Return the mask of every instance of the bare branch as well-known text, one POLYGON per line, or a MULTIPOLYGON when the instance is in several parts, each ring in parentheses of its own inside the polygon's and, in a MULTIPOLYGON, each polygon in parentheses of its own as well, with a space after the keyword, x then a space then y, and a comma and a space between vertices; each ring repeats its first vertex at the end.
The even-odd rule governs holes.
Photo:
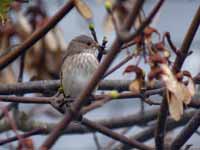
MULTIPOLYGON (((169 117, 167 118, 166 125, 166 131, 170 131, 174 129, 183 125, 189 121, 195 113, 195 111, 189 111, 185 113, 184 114, 179 122, 175 121, 169 117)), ((154 137, 155 133, 156 125, 157 127, 157 122, 152 123, 149 127, 143 128, 145 129, 140 132, 130 137, 131 138, 133 138, 141 142, 145 142, 145 141, 149 140, 154 137)), ((121 145, 117 145, 115 146, 124 150, 127 150, 131 148, 126 145, 125 145, 119 144, 121 145)))
POLYGON ((171 150, 176 150, 181 148, 193 134, 197 130, 200 125, 200 110, 197 110, 197 111, 192 118, 188 123, 178 135, 174 140, 171 145, 171 150))
POLYGON ((111 130, 101 125, 91 121, 85 118, 84 117, 81 121, 81 123, 85 125, 90 128, 94 129, 110 137, 119 141, 132 147, 134 147, 138 148, 142 150, 152 150, 152 148, 145 145, 133 139, 129 140, 128 138, 123 135, 117 134, 119 133, 114 132, 111 130))
POLYGON ((200 6, 199 6, 195 15, 190 26, 184 39, 182 45, 180 49, 181 49, 181 55, 178 55, 174 63, 173 70, 175 72, 181 71, 180 70, 185 60, 188 55, 187 56, 190 47, 197 31, 200 24, 200 6))

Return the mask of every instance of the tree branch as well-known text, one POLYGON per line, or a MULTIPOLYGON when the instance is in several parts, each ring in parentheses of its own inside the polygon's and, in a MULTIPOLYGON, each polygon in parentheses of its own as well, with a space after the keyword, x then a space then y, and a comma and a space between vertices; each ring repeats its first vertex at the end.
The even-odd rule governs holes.
POLYGON ((174 140, 171 145, 171 150, 177 150, 181 148, 193 134, 198 128, 200 125, 200 110, 197 110, 197 111, 190 121, 188 123, 178 135, 174 140))
MULTIPOLYGON (((157 122, 155 122, 153 123, 147 127, 142 130, 142 131, 130 137, 131 139, 133 138, 141 142, 147 142, 145 141, 149 140, 154 137, 155 133, 156 125, 157 127, 157 122)), ((184 113, 180 121, 178 122, 173 120, 172 118, 168 117, 166 123, 166 132, 169 131, 170 131, 174 129, 183 125, 189 121, 195 113, 195 111, 193 110, 191 111, 187 111, 189 112, 184 113)), ((119 144, 115 146, 118 147, 115 149, 120 148, 124 150, 127 150, 131 148, 132 147, 130 147, 126 145, 119 144)))
POLYGON ((195 15, 189 28, 185 37, 181 46, 181 55, 178 55, 176 58, 175 63, 174 61, 173 71, 176 72, 180 71, 181 68, 185 60, 188 55, 187 55, 189 51, 189 49, 191 45, 197 31, 200 24, 200 6, 199 6, 195 15))
POLYGON ((129 146, 138 148, 142 150, 152 150, 152 148, 141 143, 133 139, 130 140, 126 137, 125 136, 112 131, 112 130, 109 129, 101 125, 91 121, 85 118, 84 117, 81 121, 81 123, 88 127, 100 132, 101 133, 108 136, 125 144, 129 145, 129 146))

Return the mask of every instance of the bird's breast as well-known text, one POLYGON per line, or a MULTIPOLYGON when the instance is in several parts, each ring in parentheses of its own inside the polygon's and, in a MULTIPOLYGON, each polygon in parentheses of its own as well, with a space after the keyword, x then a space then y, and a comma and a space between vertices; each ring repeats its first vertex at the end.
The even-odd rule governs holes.
POLYGON ((88 82, 91 78, 93 74, 96 70, 98 66, 98 61, 94 55, 89 53, 80 53, 82 54, 77 54, 75 55, 65 59, 62 69, 62 84, 64 91, 65 95, 71 95, 69 96, 74 97, 78 96, 86 86, 88 82))

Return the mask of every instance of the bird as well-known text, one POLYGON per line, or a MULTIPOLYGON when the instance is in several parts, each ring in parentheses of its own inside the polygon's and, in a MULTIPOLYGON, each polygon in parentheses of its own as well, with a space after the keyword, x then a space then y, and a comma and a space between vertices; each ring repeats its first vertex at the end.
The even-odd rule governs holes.
POLYGON ((65 56, 64 55, 63 62, 61 68, 61 84, 64 94, 65 97, 75 98, 79 96, 81 93, 86 87, 93 74, 97 69, 99 65, 99 63, 97 57, 96 57, 98 53, 98 43, 95 41, 90 37, 86 35, 80 35, 71 40, 68 45, 65 56))

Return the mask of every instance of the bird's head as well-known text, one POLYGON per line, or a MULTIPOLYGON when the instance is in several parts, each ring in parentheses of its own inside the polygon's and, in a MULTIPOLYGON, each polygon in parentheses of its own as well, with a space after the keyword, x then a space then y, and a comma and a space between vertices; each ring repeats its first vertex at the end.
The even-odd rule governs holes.
POLYGON ((78 36, 73 39, 72 40, 69 44, 67 49, 67 53, 66 55, 68 56, 81 53, 89 53, 96 54, 98 50, 99 45, 97 45, 99 44, 90 37, 85 35, 81 35, 79 36, 78 36))

